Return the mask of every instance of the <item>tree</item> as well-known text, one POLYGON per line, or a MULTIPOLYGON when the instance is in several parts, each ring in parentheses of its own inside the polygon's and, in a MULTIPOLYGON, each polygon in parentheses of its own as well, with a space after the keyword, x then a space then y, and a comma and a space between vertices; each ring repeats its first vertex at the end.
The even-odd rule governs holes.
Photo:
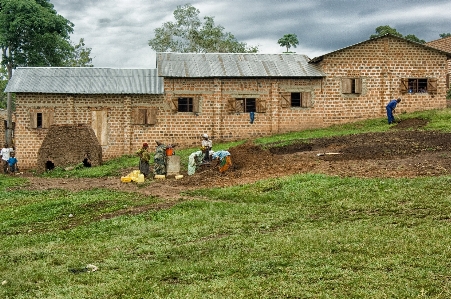
POLYGON ((220 25, 215 25, 213 17, 208 16, 204 17, 204 22, 200 21, 199 14, 201 12, 190 4, 181 6, 177 6, 177 8, 173 13, 176 22, 165 22, 161 27, 154 29, 155 37, 149 41, 149 45, 154 50, 158 52, 204 53, 253 53, 258 52, 258 46, 249 46, 245 43, 237 40, 234 35, 229 32, 224 32, 224 27, 220 25))
POLYGON ((411 34, 404 36, 400 33, 394 28, 393 28, 388 25, 383 25, 385 26, 380 26, 375 29, 376 33, 376 34, 371 35, 370 38, 374 38, 385 35, 386 34, 390 34, 395 36, 402 37, 409 40, 420 43, 425 43, 425 41, 420 39, 414 35, 412 34, 411 34))
POLYGON ((438 35, 442 38, 450 37, 451 35, 451 33, 443 33, 438 35))
POLYGON ((292 47, 296 48, 296 47, 299 43, 298 39, 296 35, 297 34, 285 34, 283 37, 278 40, 278 44, 282 47, 286 47, 286 53, 289 53, 289 49, 292 47))
POLYGON ((87 48, 84 42, 84 38, 81 38, 78 43, 79 44, 75 45, 71 43, 72 49, 72 53, 64 64, 65 66, 74 67, 93 67, 92 60, 91 56, 90 58, 92 48, 87 48))
MULTIPOLYGON (((73 24, 63 17, 57 14, 49 0, 0 0, 0 45, 2 53, 2 65, 5 66, 8 73, 8 79, 11 78, 13 69, 19 66, 62 66, 71 54, 73 49, 69 41, 69 36, 73 31, 73 24)), ((7 101, 7 112, 8 112, 6 141, 11 145, 12 115, 12 99, 11 94, 8 94, 7 101)))

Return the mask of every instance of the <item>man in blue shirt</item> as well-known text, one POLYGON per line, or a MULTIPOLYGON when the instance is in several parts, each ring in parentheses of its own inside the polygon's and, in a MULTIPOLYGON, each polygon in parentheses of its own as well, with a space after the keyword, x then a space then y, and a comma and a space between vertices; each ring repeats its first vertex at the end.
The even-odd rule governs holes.
POLYGON ((400 101, 401 103, 401 98, 397 98, 399 99, 394 99, 389 102, 386 107, 387 112, 388 124, 392 124, 395 120, 394 116, 393 115, 394 109, 395 111, 396 106, 400 101))

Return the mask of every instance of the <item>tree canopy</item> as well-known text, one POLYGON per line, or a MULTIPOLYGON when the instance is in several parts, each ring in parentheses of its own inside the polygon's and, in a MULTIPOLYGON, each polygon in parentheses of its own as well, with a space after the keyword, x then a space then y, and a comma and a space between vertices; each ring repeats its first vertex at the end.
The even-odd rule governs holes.
MULTIPOLYGON (((7 79, 11 78, 13 69, 22 66, 66 66, 76 64, 90 65, 91 60, 89 56, 91 48, 84 48, 84 42, 82 39, 78 45, 73 45, 70 41, 70 35, 73 31, 74 24, 57 13, 49 0, 0 0, 0 33, 1 65, 7 70, 7 79)), ((7 94, 7 101, 8 118, 7 123, 7 141, 11 145, 12 111, 13 102, 11 94, 7 94)))
POLYGON ((199 16, 200 11, 190 4, 181 6, 177 6, 177 9, 173 13, 176 22, 169 21, 164 23, 161 27, 154 29, 155 37, 149 41, 149 45, 154 50, 158 52, 204 53, 253 53, 258 52, 258 46, 249 46, 243 42, 239 42, 231 32, 224 32, 224 26, 214 24, 214 17, 208 16, 204 17, 202 22, 199 16))
POLYGON ((92 60, 91 56, 90 58, 92 48, 87 48, 84 41, 84 37, 79 40, 79 44, 75 45, 71 43, 72 48, 72 52, 70 56, 68 57, 64 63, 65 66, 74 67, 93 67, 92 60))
POLYGON ((283 37, 278 40, 278 44, 282 47, 286 47, 286 52, 288 53, 290 48, 292 47, 296 48, 296 47, 299 43, 298 39, 296 34, 285 34, 283 37))
POLYGON ((451 35, 451 33, 442 33, 438 35, 442 38, 450 37, 451 35))
POLYGON ((413 34, 409 34, 405 36, 404 36, 400 33, 394 28, 393 28, 388 25, 382 25, 384 26, 380 26, 375 29, 376 33, 376 34, 371 35, 370 38, 374 38, 385 35, 386 34, 391 34, 395 36, 402 37, 406 39, 411 40, 418 43, 426 43, 425 41, 420 39, 414 35, 413 34))
POLYGON ((62 16, 57 14, 52 5, 48 0, 0 0, 0 44, 2 51, 2 64, 5 65, 9 73, 14 68, 18 66, 59 66, 64 65, 65 60, 71 55, 72 49, 69 36, 73 31, 73 24, 62 16))

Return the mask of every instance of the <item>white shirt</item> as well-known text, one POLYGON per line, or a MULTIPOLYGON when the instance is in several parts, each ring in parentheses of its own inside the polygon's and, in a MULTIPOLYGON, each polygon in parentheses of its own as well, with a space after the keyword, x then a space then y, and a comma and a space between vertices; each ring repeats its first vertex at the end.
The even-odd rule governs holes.
POLYGON ((203 147, 207 147, 211 148, 212 146, 212 141, 208 139, 208 140, 203 139, 202 141, 202 145, 203 147))
POLYGON ((13 148, 2 148, 1 150, 2 160, 6 161, 10 158, 10 154, 13 150, 13 148))

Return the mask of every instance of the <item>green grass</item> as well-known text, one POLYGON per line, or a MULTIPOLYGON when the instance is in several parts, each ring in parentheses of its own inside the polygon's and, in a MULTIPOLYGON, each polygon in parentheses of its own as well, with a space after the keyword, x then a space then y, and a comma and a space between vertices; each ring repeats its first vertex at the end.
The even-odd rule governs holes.
MULTIPOLYGON (((249 185, 185 192, 193 199, 177 201, 163 209, 159 208, 160 199, 142 195, 99 189, 76 192, 61 190, 31 191, 19 187, 26 183, 26 179, 0 175, 0 298, 285 298, 450 298, 451 294, 451 177, 404 179, 376 179, 344 178, 313 174, 302 174, 289 177, 262 181, 249 185), (95 272, 82 272, 89 263, 100 268, 95 272), (142 213, 126 213, 136 209, 143 209, 142 213)), ((450 131, 449 110, 419 113, 415 117, 428 117, 431 121, 427 129, 450 131)), ((322 130, 296 133, 306 138, 344 132, 357 132, 359 124, 352 124, 340 130, 322 130)), ((382 119, 360 123, 362 131, 383 130, 382 119)), ((95 176, 88 171, 111 172, 104 164, 105 170, 86 169, 85 176, 95 176)), ((193 149, 185 149, 176 154, 188 155, 193 149)), ((81 169, 61 173, 73 173, 82 177, 81 169)), ((125 165, 135 157, 124 157, 125 165)), ((286 139, 294 140, 295 133, 291 133, 286 139)), ((269 137, 261 143, 275 142, 269 137)), ((284 138, 274 137, 276 142, 284 138)))

